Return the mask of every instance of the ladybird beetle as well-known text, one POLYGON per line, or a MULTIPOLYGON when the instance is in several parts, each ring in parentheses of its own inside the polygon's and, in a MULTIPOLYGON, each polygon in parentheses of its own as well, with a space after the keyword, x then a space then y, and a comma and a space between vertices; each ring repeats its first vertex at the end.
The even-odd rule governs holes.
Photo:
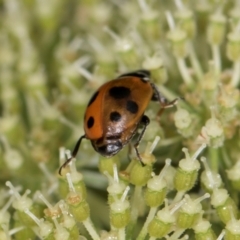
POLYGON ((115 79, 103 84, 93 95, 88 104, 84 118, 84 130, 85 134, 79 138, 72 153, 72 157, 68 159, 59 169, 59 173, 61 176, 61 171, 77 154, 81 141, 85 138, 90 140, 93 147, 97 152, 106 157, 110 157, 116 154, 132 139, 141 124, 143 127, 134 146, 138 159, 141 160, 141 158, 138 150, 138 146, 150 121, 148 117, 144 113, 150 101, 158 101, 161 105, 160 113, 164 108, 172 106, 176 103, 178 98, 169 103, 163 95, 159 92, 155 84, 150 81, 150 72, 146 70, 138 70, 136 71, 127 73, 121 75, 115 79))

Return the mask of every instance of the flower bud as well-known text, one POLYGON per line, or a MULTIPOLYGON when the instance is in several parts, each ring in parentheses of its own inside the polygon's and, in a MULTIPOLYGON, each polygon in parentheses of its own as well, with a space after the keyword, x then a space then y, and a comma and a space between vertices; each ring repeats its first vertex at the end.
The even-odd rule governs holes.
POLYGON ((206 143, 210 146, 214 148, 217 148, 223 145, 225 136, 224 137, 224 132, 222 124, 214 115, 212 112, 212 118, 208 119, 204 126, 203 126, 201 131, 201 135, 198 136, 198 140, 201 142, 205 142, 206 143))
POLYGON ((114 167, 114 171, 113 169, 114 175, 114 177, 113 177, 107 173, 104 174, 108 177, 109 181, 110 182, 108 187, 107 190, 109 194, 108 195, 108 203, 110 204, 114 202, 116 198, 117 199, 120 198, 124 192, 126 188, 126 185, 121 181, 119 179, 117 166, 115 164, 114 167))
POLYGON ((109 158, 105 158, 101 156, 100 155, 99 164, 99 168, 100 172, 104 174, 106 172, 110 174, 112 177, 113 175, 113 171, 115 163, 119 168, 120 164, 119 162, 119 158, 120 157, 116 156, 109 158))
POLYGON ((69 207, 69 210, 70 212, 77 221, 82 222, 89 218, 90 212, 89 206, 85 199, 83 199, 81 195, 79 193, 75 192, 69 192, 68 196, 67 197, 66 201, 69 207))
POLYGON ((195 239, 198 240, 215 240, 216 238, 216 236, 213 230, 212 230, 210 222, 206 220, 201 218, 193 227, 193 229, 195 233, 195 239))
POLYGON ((203 187, 206 191, 210 193, 215 189, 221 187, 222 183, 222 181, 221 176, 217 173, 212 171, 207 163, 206 158, 204 157, 202 157, 201 160, 203 162, 205 169, 202 173, 201 176, 201 183, 203 187))
POLYGON ((137 63, 137 57, 133 42, 129 39, 125 38, 121 38, 114 32, 107 27, 106 26, 104 30, 116 41, 115 43, 115 47, 114 47, 119 56, 119 57, 125 65, 129 67, 130 66, 135 67, 137 63))
MULTIPOLYGON (((233 85, 230 85, 226 86, 222 85, 221 88, 220 94, 218 98, 218 101, 220 109, 220 116, 222 121, 228 122, 236 117, 237 113, 237 105, 239 102, 239 90, 232 86, 235 86, 233 82, 233 85)), ((239 81, 239 80, 240 79, 236 80, 239 81)))
POLYGON ((166 202, 165 206, 163 209, 159 210, 157 214, 151 222, 149 223, 148 228, 148 232, 151 237, 160 238, 161 238, 167 234, 168 234, 174 224, 176 220, 175 213, 183 203, 183 201, 182 201, 177 204, 176 204, 174 208, 170 210, 166 200, 166 202))
POLYGON ((212 45, 220 45, 222 42, 224 38, 226 23, 226 17, 224 16, 220 13, 216 13, 211 16, 210 17, 209 23, 207 31, 207 36, 208 42, 212 45))
POLYGON ((240 60, 240 33, 236 31, 229 33, 227 37, 228 40, 227 45, 227 56, 231 61, 235 62, 240 60))
POLYGON ((162 170, 160 174, 157 176, 152 177, 149 181, 148 179, 147 187, 145 191, 145 196, 144 194, 146 205, 152 207, 156 207, 160 206, 163 202, 165 198, 167 190, 167 184, 164 178, 165 177, 167 168, 170 166, 172 160, 168 159, 167 158, 165 166, 162 170))
POLYGON ((194 155, 195 156, 190 157, 190 156, 187 149, 185 147, 183 150, 187 158, 180 160, 178 168, 174 178, 174 185, 176 190, 179 191, 185 191, 183 192, 190 190, 194 185, 196 181, 198 173, 199 168, 200 170, 200 165, 196 158, 200 153, 206 146, 207 145, 202 145, 196 152, 194 155))
POLYGON ((195 129, 195 124, 192 123, 194 123, 193 118, 187 110, 179 108, 175 113, 174 116, 175 125, 177 128, 179 133, 183 135, 183 137, 188 137, 193 135, 195 129))
POLYGON ((191 39, 195 36, 196 31, 196 27, 194 17, 194 13, 189 9, 184 8, 182 9, 181 9, 176 12, 176 16, 179 22, 180 28, 186 32, 188 38, 191 39))
POLYGON ((234 188, 234 189, 239 190, 240 190, 240 178, 239 174, 240 170, 240 160, 238 160, 232 168, 228 170, 226 170, 228 178, 231 182, 231 183, 234 188))
POLYGON ((118 229, 126 227, 130 220, 130 205, 128 201, 126 200, 127 192, 128 192, 130 188, 128 187, 127 187, 120 200, 116 200, 116 201, 110 204, 110 220, 111 224, 113 227, 118 229))
POLYGON ((151 77, 154 81, 155 82, 159 84, 163 84, 166 83, 167 79, 167 72, 166 68, 163 63, 163 60, 160 55, 159 52, 157 52, 151 57, 147 57, 142 64, 143 69, 147 69, 147 70, 151 71, 151 77))
POLYGON ((201 213, 202 209, 202 207, 200 203, 203 200, 211 196, 207 193, 204 195, 194 200, 191 199, 189 195, 185 195, 185 201, 181 207, 178 213, 177 220, 177 225, 181 228, 185 229, 190 228, 192 228, 194 224, 195 224, 201 213))
POLYGON ((232 217, 233 215, 236 219, 238 215, 238 210, 235 203, 232 198, 230 198, 227 192, 227 190, 223 189, 215 189, 212 194, 211 199, 211 203, 216 210, 218 214, 218 215, 222 222, 226 223, 232 219, 232 217))
POLYGON ((133 167, 131 170, 130 175, 130 179, 129 179, 132 184, 138 186, 142 186, 146 185, 148 180, 150 179, 152 170, 152 166, 147 165, 143 166, 142 165, 140 162, 137 162, 133 167))
POLYGON ((13 186, 11 182, 7 181, 6 184, 12 191, 15 198, 12 204, 13 208, 15 208, 17 211, 18 219, 25 225, 29 227, 35 226, 35 224, 34 222, 25 212, 26 209, 32 210, 36 209, 33 206, 33 200, 26 196, 29 195, 31 191, 29 190, 26 191, 22 196, 18 193, 17 189, 13 186))
POLYGON ((147 8, 143 9, 142 8, 143 12, 140 16, 140 20, 139 25, 140 31, 142 32, 145 37, 147 41, 154 40, 158 40, 160 36, 161 31, 159 23, 159 16, 158 11, 152 10, 154 9, 147 8))
POLYGON ((178 28, 174 28, 176 29, 172 29, 167 35, 167 36, 171 43, 172 49, 172 51, 176 58, 184 58, 188 55, 187 48, 187 36, 186 32, 178 28))
POLYGON ((236 240, 240 239, 240 220, 237 220, 234 219, 230 220, 230 221, 226 223, 225 231, 226 231, 224 240, 236 240))

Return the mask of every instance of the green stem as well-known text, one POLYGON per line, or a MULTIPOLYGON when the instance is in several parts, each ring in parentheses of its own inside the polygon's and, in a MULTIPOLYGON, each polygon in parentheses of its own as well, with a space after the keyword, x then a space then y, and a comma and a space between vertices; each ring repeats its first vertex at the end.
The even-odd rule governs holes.
POLYGON ((214 62, 215 72, 217 76, 221 73, 221 58, 220 49, 218 45, 214 45, 210 46, 212 47, 213 60, 214 62))
POLYGON ((240 61, 236 61, 235 63, 234 61, 233 75, 232 73, 231 85, 235 87, 238 86, 240 78, 240 61))
POLYGON ((169 240, 175 240, 179 239, 179 238, 183 233, 185 230, 186 229, 177 229, 171 236, 169 240))
POLYGON ((85 227, 92 238, 94 240, 100 240, 100 238, 93 226, 93 224, 90 219, 89 217, 87 220, 86 218, 86 220, 82 222, 84 226, 85 227))
POLYGON ((180 71, 182 77, 185 83, 185 84, 190 85, 193 83, 193 80, 190 74, 186 65, 186 63, 184 59, 182 58, 178 58, 177 61, 178 67, 180 71))
POLYGON ((147 228, 150 222, 154 217, 157 210, 157 207, 152 207, 152 209, 151 207, 147 218, 142 229, 139 234, 137 238, 137 240, 144 240, 147 234, 147 228))
POLYGON ((219 153, 218 149, 210 148, 209 147, 208 156, 209 154, 208 160, 209 158, 209 164, 212 171, 218 172, 219 168, 219 153))
POLYGON ((197 77, 199 81, 201 81, 203 77, 203 71, 200 64, 193 46, 192 42, 189 42, 188 46, 189 48, 189 57, 194 70, 197 77))
POLYGON ((120 228, 118 231, 118 240, 125 240, 126 239, 125 232, 125 228, 120 228))

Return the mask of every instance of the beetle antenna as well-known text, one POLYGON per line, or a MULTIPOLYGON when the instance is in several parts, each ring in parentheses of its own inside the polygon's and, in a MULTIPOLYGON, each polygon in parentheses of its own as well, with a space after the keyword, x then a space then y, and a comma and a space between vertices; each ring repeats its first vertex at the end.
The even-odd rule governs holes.
POLYGON ((82 139, 86 138, 85 134, 84 136, 83 134, 78 140, 72 152, 71 157, 66 160, 59 169, 58 173, 60 174, 58 175, 62 175, 61 173, 63 168, 64 168, 71 162, 73 158, 75 158, 78 152, 82 139))

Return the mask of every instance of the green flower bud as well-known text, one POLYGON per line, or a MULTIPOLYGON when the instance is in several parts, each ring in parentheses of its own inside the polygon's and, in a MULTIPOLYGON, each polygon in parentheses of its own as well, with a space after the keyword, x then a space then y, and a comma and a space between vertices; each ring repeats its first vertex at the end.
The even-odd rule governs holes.
POLYGON ((220 45, 222 42, 224 38, 226 23, 226 17, 224 16, 220 13, 215 13, 217 14, 213 14, 210 18, 210 22, 208 26, 207 33, 208 42, 212 45, 220 45))
POLYGON ((148 232, 151 237, 160 238, 161 238, 167 234, 171 229, 176 219, 173 213, 169 211, 169 209, 165 207, 164 209, 160 210, 151 222, 149 223, 148 228, 148 232))
POLYGON ((143 34, 145 37, 147 41, 159 39, 161 31, 160 28, 159 19, 159 15, 157 11, 153 10, 148 8, 149 9, 144 9, 140 19, 139 26, 140 30, 143 34))
POLYGON ((108 198, 108 203, 110 204, 114 202, 116 198, 117 199, 120 198, 126 188, 126 185, 125 184, 121 182, 117 183, 114 182, 114 183, 110 185, 107 189, 108 193, 109 193, 108 198))
POLYGON ((116 156, 109 158, 105 158, 101 156, 100 155, 99 164, 99 168, 100 172, 104 174, 106 172, 112 176, 113 176, 113 171, 115 163, 119 168, 120 164, 119 162, 119 158, 120 157, 116 156))
POLYGON ((225 223, 229 222, 232 218, 233 215, 236 219, 238 215, 238 210, 235 203, 234 202, 229 196, 226 189, 215 189, 212 194, 211 199, 211 203, 216 210, 221 221, 225 223))
POLYGON ((229 221, 226 225, 225 231, 225 235, 224 239, 227 240, 240 240, 240 220, 237 220, 233 219, 229 221))
POLYGON ((145 199, 145 203, 146 201, 147 206, 154 207, 160 206, 163 202, 166 196, 166 187, 161 190, 159 191, 154 191, 149 188, 146 189, 144 197, 145 199))
POLYGON ((148 181, 146 190, 145 191, 145 196, 144 194, 146 204, 151 207, 156 207, 160 206, 163 202, 165 198, 167 190, 167 184, 165 179, 164 178, 167 174, 167 170, 169 167, 171 163, 171 160, 167 158, 165 166, 162 170, 159 175, 153 177, 148 181))
POLYGON ((126 227, 130 220, 130 205, 128 201, 123 201, 119 200, 117 201, 116 201, 110 205, 110 221, 112 226, 118 229, 126 227))
POLYGON ((89 218, 90 211, 88 203, 83 199, 79 193, 71 192, 70 192, 67 197, 66 201, 69 207, 69 210, 75 219, 80 222, 84 221, 89 218))
POLYGON ((167 35, 168 38, 171 42, 173 54, 177 57, 175 58, 184 58, 188 55, 187 50, 187 36, 186 32, 178 28, 174 28, 176 29, 171 30, 167 35))
POLYGON ((235 188, 233 189, 240 190, 240 178, 239 174, 240 170, 240 161, 238 160, 232 168, 226 171, 227 173, 228 178, 231 182, 233 187, 235 188))
POLYGON ((184 8, 184 9, 179 10, 176 14, 176 16, 179 22, 179 24, 182 30, 183 30, 187 33, 187 37, 190 39, 192 39, 195 35, 196 31, 196 27, 195 22, 193 16, 194 16, 193 12, 189 9, 184 8))
POLYGON ((217 148, 223 145, 224 141, 224 133, 222 124, 219 120, 214 117, 212 117, 206 121, 205 126, 202 127, 201 131, 201 135, 199 140, 201 139, 205 142, 206 142, 213 148, 217 148))
MULTIPOLYGON (((220 95, 218 98, 218 102, 220 106, 220 116, 222 121, 227 122, 234 119, 236 117, 237 113, 237 107, 236 107, 239 102, 239 90, 233 87, 234 85, 235 87, 235 80, 233 76, 232 78, 232 85, 227 85, 229 86, 222 85, 220 95)), ((239 80, 239 79, 235 79, 237 80, 236 84, 239 80)))
MULTIPOLYGON (((198 161, 196 159, 196 155, 198 154, 195 154, 195 157, 193 157, 191 158, 188 153, 188 150, 184 148, 183 151, 185 152, 186 158, 181 160, 179 163, 179 166, 175 175, 174 180, 174 185, 176 190, 179 191, 187 191, 191 189, 194 185, 196 181, 198 173, 199 168, 200 170, 200 165, 198 161)), ((199 148, 198 153, 204 148, 205 148, 205 145, 203 145, 199 148)))
POLYGON ((163 60, 159 54, 158 52, 151 57, 147 57, 142 64, 142 66, 143 68, 148 70, 151 71, 151 77, 154 81, 155 82, 159 84, 163 84, 166 83, 168 75, 167 76, 167 71, 164 65, 163 64, 163 60))
POLYGON ((196 126, 194 123, 194 116, 191 115, 188 111, 184 109, 178 108, 179 109, 175 112, 174 117, 175 126, 177 127, 179 133, 185 138, 193 135, 195 130, 196 126))
MULTIPOLYGON (((76 192, 79 192, 83 198, 86 198, 86 194, 87 195, 85 183, 84 183, 82 174, 78 172, 74 171, 70 172, 71 178, 73 185, 73 186, 76 192)), ((68 182, 66 178, 66 174, 65 176, 59 176, 59 192, 62 197, 66 197, 69 192, 69 187, 68 182)))
POLYGON ((228 39, 227 46, 227 56, 231 61, 235 62, 240 60, 240 33, 236 31, 228 34, 227 39, 228 39))
POLYGON ((177 225, 181 228, 185 229, 190 228, 192 228, 194 224, 195 224, 201 213, 202 209, 202 207, 200 203, 203 200, 211 196, 209 194, 205 194, 205 195, 197 199, 193 200, 187 194, 185 197, 185 201, 183 205, 181 207, 178 213, 177 220, 177 225))
POLYGON ((212 193, 213 190, 217 188, 221 187, 222 183, 222 181, 221 177, 218 173, 211 171, 211 170, 207 162, 205 157, 201 157, 201 161, 202 161, 205 168, 205 171, 202 172, 201 177, 201 183, 203 187, 207 192, 212 193))
POLYGON ((216 238, 216 236, 211 227, 211 225, 208 220, 202 219, 201 220, 200 219, 194 227, 193 225, 193 229, 195 233, 195 239, 198 240, 215 240, 216 238))
POLYGON ((137 162, 133 167, 131 170, 130 175, 130 182, 135 185, 138 186, 142 186, 146 185, 148 180, 150 179, 152 170, 152 166, 147 165, 143 166, 142 166, 140 162, 137 162))

